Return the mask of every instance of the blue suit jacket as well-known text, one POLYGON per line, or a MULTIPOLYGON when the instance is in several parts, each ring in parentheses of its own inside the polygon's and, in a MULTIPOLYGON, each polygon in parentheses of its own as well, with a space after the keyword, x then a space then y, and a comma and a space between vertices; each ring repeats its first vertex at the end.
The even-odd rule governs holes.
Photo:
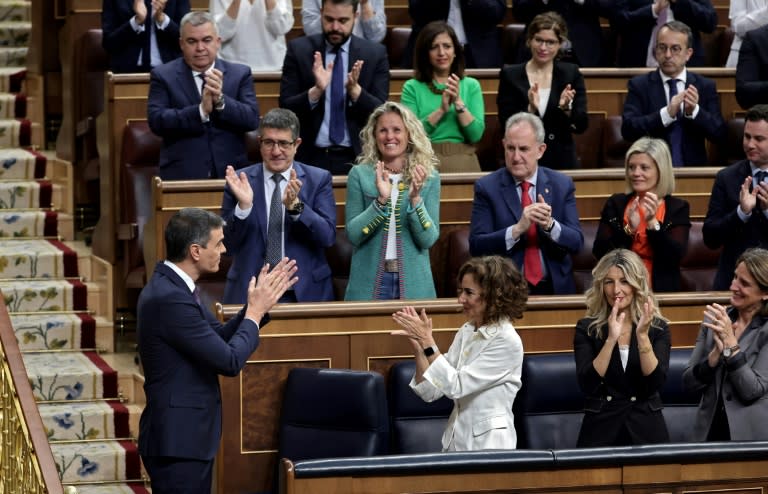
MULTIPOLYGON (((142 456, 164 456, 208 460, 216 455, 221 435, 221 402, 218 375, 236 376, 259 344, 259 327, 252 321, 244 318, 244 310, 223 326, 207 308, 197 304, 187 285, 171 268, 160 262, 156 267, 151 278, 140 294, 137 306, 138 323, 138 348, 145 375, 144 387, 147 403, 140 420, 139 451, 142 456)), ((264 326, 266 318, 260 322, 264 326)))
MULTIPOLYGON (((628 83, 628 91, 623 109, 621 130, 623 138, 629 142, 633 142, 643 136, 647 136, 664 139, 669 144, 669 127, 664 127, 659 112, 667 103, 664 85, 657 69, 648 73, 633 77, 628 83)), ((686 87, 693 85, 699 92, 699 111, 696 118, 677 117, 683 126, 683 160, 686 165, 697 166, 706 166, 708 162, 704 139, 708 139, 717 145, 725 137, 726 125, 721 114, 720 105, 714 81, 687 70, 686 87)))
MULTIPOLYGON (((651 35, 657 21, 651 11, 652 0, 619 0, 613 7, 610 17, 611 25, 620 35, 618 62, 618 67, 646 67, 647 53, 651 35)), ((669 4, 675 20, 681 21, 690 27, 693 33, 693 54, 687 65, 692 66, 699 66, 704 65, 704 53, 701 43, 700 32, 711 33, 715 30, 717 23, 717 14, 710 0, 677 0, 669 4)))
MULTIPOLYGON (((522 270, 526 239, 524 234, 509 252, 506 247, 505 236, 507 228, 517 223, 522 215, 522 207, 515 180, 505 167, 478 180, 475 184, 469 241, 471 256, 494 255, 505 255, 512 258, 522 270)), ((572 265, 571 254, 577 253, 583 246, 583 235, 580 227, 575 198, 575 187, 571 178, 560 172, 539 166, 536 189, 552 207, 552 217, 560 224, 562 231, 557 244, 540 227, 538 231, 539 246, 542 252, 546 268, 552 281, 555 294, 571 294, 575 292, 575 286, 572 274, 572 265)))
POLYGON ((148 102, 148 122, 152 131, 163 139, 159 162, 160 177, 165 180, 222 178, 227 164, 238 168, 248 164, 244 133, 257 129, 259 121, 259 109, 254 90, 251 70, 248 66, 216 59, 214 67, 223 73, 223 92, 225 96, 225 108, 221 111, 212 111, 209 122, 203 123, 200 117, 199 108, 201 97, 194 80, 191 70, 182 57, 171 62, 155 68, 151 74, 148 102))
POLYGON ((733 277, 738 257, 748 248, 753 247, 768 248, 768 220, 757 207, 745 224, 738 216, 736 209, 739 204, 740 187, 746 178, 752 174, 748 160, 742 160, 720 170, 717 174, 714 182, 702 231, 704 243, 712 249, 724 247, 719 259, 717 273, 714 281, 713 290, 727 290, 733 277))
MULTIPOLYGON (((315 85, 315 78, 312 72, 313 60, 313 53, 318 50, 325 58, 325 42, 322 34, 300 37, 289 42, 283 68, 280 86, 279 107, 292 110, 301 120, 301 137, 304 143, 297 152, 296 159, 304 162, 310 156, 323 120, 325 109, 325 98, 330 89, 329 87, 314 107, 309 104, 308 91, 315 85)), ((357 155, 361 153, 359 134, 373 110, 388 99, 390 74, 388 58, 383 45, 352 35, 349 47, 349 61, 350 67, 357 59, 364 62, 358 81, 362 91, 357 101, 352 103, 348 97, 346 107, 346 123, 352 147, 357 155)))
MULTIPOLYGON (((137 35, 129 21, 134 17, 133 2, 122 0, 103 0, 102 7, 102 45, 109 56, 110 70, 116 73, 148 72, 152 67, 137 65, 141 50, 149 46, 149 22, 155 22, 150 19, 145 20, 145 31, 137 35)), ((163 62, 166 63, 181 56, 179 43, 180 33, 178 24, 183 16, 190 11, 190 0, 167 0, 164 12, 170 19, 168 26, 163 30, 156 30, 157 45, 163 62)))
MULTIPOLYGON (((331 271, 325 256, 325 249, 334 244, 336 233, 336 206, 332 188, 331 174, 327 171, 294 161, 293 166, 302 185, 299 196, 304 205, 304 210, 295 221, 289 214, 284 214, 284 251, 286 256, 297 261, 299 281, 294 285, 295 295, 299 302, 334 300, 331 271)), ((258 274, 265 261, 268 218, 265 205, 264 178, 263 164, 256 164, 239 171, 246 173, 254 193, 252 210, 247 218, 240 220, 234 214, 237 201, 227 186, 225 190, 222 206, 222 216, 226 221, 224 242, 228 253, 236 257, 228 273, 223 303, 245 303, 248 283, 251 277, 258 274)))

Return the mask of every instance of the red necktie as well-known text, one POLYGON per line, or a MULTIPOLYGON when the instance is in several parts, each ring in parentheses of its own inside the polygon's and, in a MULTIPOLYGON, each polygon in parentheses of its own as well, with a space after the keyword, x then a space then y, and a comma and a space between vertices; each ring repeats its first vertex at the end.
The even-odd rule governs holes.
MULTIPOLYGON (((538 247, 538 238, 536 224, 532 222, 528 229, 524 257, 524 274, 527 281, 532 285, 537 285, 543 277, 539 248, 538 247)), ((524 180, 521 184, 522 191, 521 198, 523 208, 533 203, 528 192, 532 184, 524 180)))

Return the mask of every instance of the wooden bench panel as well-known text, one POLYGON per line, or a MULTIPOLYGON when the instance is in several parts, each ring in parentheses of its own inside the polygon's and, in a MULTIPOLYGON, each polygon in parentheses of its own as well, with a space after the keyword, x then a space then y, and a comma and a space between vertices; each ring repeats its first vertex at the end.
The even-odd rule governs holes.
MULTIPOLYGON (((222 378, 223 442, 218 460, 221 467, 217 492, 264 491, 268 489, 276 459, 279 394, 290 367, 315 366, 379 371, 385 374, 394 362, 413 357, 411 348, 406 339, 389 335, 395 327, 390 315, 403 305, 398 301, 379 302, 335 302, 276 306, 270 313, 273 320, 260 331, 261 344, 251 357, 241 375, 235 378, 222 378)), ((515 323, 526 353, 572 351, 573 333, 576 321, 585 315, 583 296, 530 297, 525 317, 515 323)), ((673 347, 690 347, 694 344, 704 305, 711 302, 726 303, 728 292, 658 294, 662 312, 670 321, 673 347)), ((417 307, 424 307, 433 319, 435 337, 440 348, 447 349, 464 318, 455 299, 436 299, 408 302, 417 307)), ((230 317, 241 307, 228 305, 217 308, 222 320, 230 317)), ((349 492, 369 492, 364 489, 349 492)), ((301 492, 326 492, 310 490, 301 492)))

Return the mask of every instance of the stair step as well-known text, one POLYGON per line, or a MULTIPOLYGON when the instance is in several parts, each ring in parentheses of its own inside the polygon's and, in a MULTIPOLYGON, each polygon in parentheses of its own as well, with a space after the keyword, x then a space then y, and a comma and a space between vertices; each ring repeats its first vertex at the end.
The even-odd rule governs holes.
POLYGON ((47 160, 45 156, 22 148, 5 148, 0 150, 0 179, 7 180, 26 180, 45 177, 46 172, 46 164, 47 160))
POLYGON ((32 26, 31 22, 19 21, 8 21, 2 20, 0 23, 0 46, 5 47, 26 47, 29 41, 29 38, 32 26))
POLYGON ((130 410, 123 404, 117 401, 103 402, 82 402, 72 403, 68 402, 44 403, 39 405, 39 411, 50 442, 61 441, 105 439, 130 436, 129 425, 129 418, 130 410))
POLYGON ((28 47, 0 47, 0 65, 7 66, 25 66, 27 61, 28 47))
POLYGON ((74 311, 83 311, 87 309, 87 286, 78 280, 30 280, 8 280, 0 281, 0 288, 9 311, 13 313, 38 313, 42 311, 51 312, 74 311))
POLYGON ((110 399, 116 398, 118 393, 117 380, 117 373, 110 367, 94 352, 56 352, 54 353, 26 353, 22 354, 32 388, 35 399, 39 401, 96 400, 105 398, 110 399))
POLYGON ((132 441, 108 441, 93 441, 77 443, 52 443, 51 448, 62 482, 67 484, 80 482, 113 481, 140 479, 140 461, 136 446, 132 441))
POLYGON ((56 313, 52 314, 12 314, 10 318, 19 344, 21 352, 48 350, 74 350, 98 348, 96 338, 97 325, 95 319, 85 313, 56 313))
POLYGON ((22 0, 2 0, 0 3, 0 20, 5 21, 29 21, 31 18, 31 2, 22 0))

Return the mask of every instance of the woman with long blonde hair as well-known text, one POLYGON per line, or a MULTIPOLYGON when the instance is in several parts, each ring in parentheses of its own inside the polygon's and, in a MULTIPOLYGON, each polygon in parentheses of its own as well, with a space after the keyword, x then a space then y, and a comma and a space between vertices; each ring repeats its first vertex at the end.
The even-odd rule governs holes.
POLYGON ((356 300, 434 298, 436 294, 430 266, 429 249, 439 237, 440 180, 432 147, 421 123, 406 106, 394 102, 386 102, 372 112, 367 124, 361 132, 362 152, 348 176, 345 217, 347 237, 354 247, 345 300, 356 300))
POLYGON ((579 447, 617 446, 669 442, 669 437, 662 411, 663 407, 659 392, 665 382, 669 365, 670 337, 667 321, 661 314, 647 280, 646 268, 638 255, 628 249, 616 249, 601 257, 593 271, 593 284, 586 294, 587 314, 577 324, 574 339, 574 351, 579 385, 586 396, 584 418, 577 443, 579 447))

